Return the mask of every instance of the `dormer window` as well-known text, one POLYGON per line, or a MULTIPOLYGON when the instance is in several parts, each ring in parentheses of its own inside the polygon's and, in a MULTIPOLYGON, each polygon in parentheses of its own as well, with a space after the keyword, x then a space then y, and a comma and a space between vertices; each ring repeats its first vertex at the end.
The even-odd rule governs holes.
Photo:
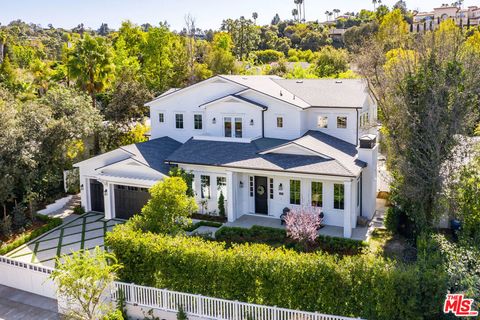
POLYGON ((328 117, 326 116, 318 116, 317 121, 317 127, 320 128, 328 128, 328 117))
POLYGON ((283 128, 283 117, 277 117, 276 121, 277 123, 277 128, 283 128))
POLYGON ((338 116, 337 119, 337 128, 347 128, 347 117, 345 116, 338 116))

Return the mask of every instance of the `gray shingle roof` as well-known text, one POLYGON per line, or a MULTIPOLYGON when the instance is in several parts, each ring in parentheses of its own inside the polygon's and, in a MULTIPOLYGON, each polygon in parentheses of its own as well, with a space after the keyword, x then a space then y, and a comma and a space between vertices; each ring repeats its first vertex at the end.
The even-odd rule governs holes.
POLYGON ((170 169, 169 165, 165 163, 165 159, 183 145, 181 143, 169 137, 163 137, 155 139, 146 142, 128 145, 120 148, 132 154, 132 158, 164 174, 168 174, 170 169))
POLYGON ((305 79, 301 80, 289 79, 273 79, 271 80, 292 94, 306 102, 311 106, 316 107, 337 107, 360 108, 369 95, 369 90, 365 80, 357 79, 305 79))
POLYGON ((357 176, 366 164, 356 160, 356 150, 355 146, 338 139, 319 132, 310 131, 302 137, 291 142, 298 142, 319 150, 329 157, 324 157, 312 155, 301 155, 274 153, 260 154, 260 152, 289 143, 287 140, 265 138, 261 138, 248 143, 199 140, 191 139, 166 158, 166 162, 191 164, 260 170, 326 175, 347 176, 357 176))

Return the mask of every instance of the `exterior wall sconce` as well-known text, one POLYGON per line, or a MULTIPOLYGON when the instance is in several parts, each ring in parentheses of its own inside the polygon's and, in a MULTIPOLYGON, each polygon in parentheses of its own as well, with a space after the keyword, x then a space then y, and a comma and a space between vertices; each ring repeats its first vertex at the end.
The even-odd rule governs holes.
POLYGON ((104 189, 104 196, 107 196, 108 192, 108 189, 104 189))
POLYGON ((280 183, 278 189, 279 191, 283 191, 283 185, 284 184, 280 183))
POLYGON ((80 186, 81 191, 82 190, 84 190, 84 185, 82 183, 80 186))
POLYGON ((216 124, 216 119, 215 116, 212 120, 212 124, 216 124))
POLYGON ((244 185, 242 180, 241 182, 240 180, 239 184, 240 188, 243 188, 244 185))
POLYGON ((250 121, 250 126, 253 126, 254 125, 254 121, 252 118, 250 121))

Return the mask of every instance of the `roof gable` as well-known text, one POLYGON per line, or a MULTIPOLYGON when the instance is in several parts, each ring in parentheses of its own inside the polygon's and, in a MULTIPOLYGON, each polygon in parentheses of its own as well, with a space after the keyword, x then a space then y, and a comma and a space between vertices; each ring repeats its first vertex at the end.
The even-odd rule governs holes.
POLYGON ((258 107, 264 110, 266 110, 269 108, 266 106, 248 99, 237 95, 238 94, 231 94, 226 96, 225 96, 208 102, 201 105, 198 107, 205 108, 206 108, 212 105, 223 102, 238 103, 245 103, 250 105, 254 107, 258 107))

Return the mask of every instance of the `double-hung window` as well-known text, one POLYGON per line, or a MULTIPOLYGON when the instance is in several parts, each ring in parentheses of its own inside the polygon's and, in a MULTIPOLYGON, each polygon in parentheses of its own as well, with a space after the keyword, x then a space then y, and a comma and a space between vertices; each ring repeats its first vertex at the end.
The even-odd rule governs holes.
POLYGON ((301 181, 299 180, 290 180, 290 204, 299 205, 300 205, 301 201, 300 199, 301 197, 301 181))
POLYGON ((311 184, 311 205, 314 207, 322 207, 323 205, 323 186, 322 182, 317 182, 313 181, 311 184))
POLYGON ((344 185, 342 184, 334 184, 334 209, 344 209, 344 185))
POLYGON ((177 129, 183 129, 184 127, 184 118, 183 114, 175 114, 175 124, 177 129))
POLYGON ((158 117, 159 123, 163 123, 165 122, 164 119, 165 121, 164 117, 164 113, 159 113, 158 117))
POLYGON ((317 127, 320 128, 328 128, 328 117, 326 116, 318 116, 317 119, 317 127))
POLYGON ((277 128, 283 128, 283 117, 279 116, 276 119, 277 124, 277 128))
POLYGON ((337 128, 339 128, 343 129, 347 128, 347 117, 345 116, 337 116, 337 128))
POLYGON ((197 130, 202 130, 203 128, 203 122, 202 115, 200 114, 195 114, 194 117, 194 129, 197 130))
POLYGON ((226 177, 218 177, 216 178, 217 186, 217 197, 221 196, 220 195, 221 192, 226 199, 226 181, 226 177))

